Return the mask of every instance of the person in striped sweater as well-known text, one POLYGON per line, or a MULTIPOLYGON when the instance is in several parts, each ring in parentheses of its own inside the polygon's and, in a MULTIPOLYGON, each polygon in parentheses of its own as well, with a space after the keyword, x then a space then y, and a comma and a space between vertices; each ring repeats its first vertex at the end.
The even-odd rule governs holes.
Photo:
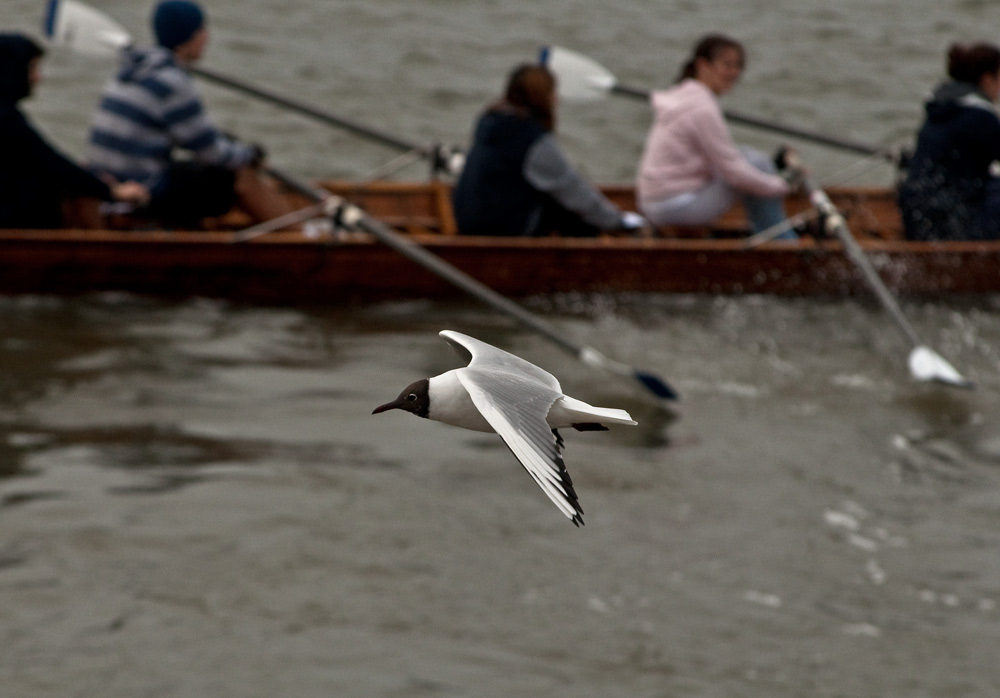
POLYGON ((147 186, 152 196, 148 205, 138 213, 172 226, 197 227, 202 218, 223 215, 238 202, 257 222, 274 218, 289 210, 269 181, 262 176, 263 148, 231 138, 216 128, 208 117, 191 75, 184 68, 202 57, 209 39, 205 15, 200 6, 190 0, 161 0, 152 13, 152 27, 158 46, 151 48, 126 48, 117 74, 106 84, 91 126, 87 159, 91 169, 120 181, 135 180, 147 186))

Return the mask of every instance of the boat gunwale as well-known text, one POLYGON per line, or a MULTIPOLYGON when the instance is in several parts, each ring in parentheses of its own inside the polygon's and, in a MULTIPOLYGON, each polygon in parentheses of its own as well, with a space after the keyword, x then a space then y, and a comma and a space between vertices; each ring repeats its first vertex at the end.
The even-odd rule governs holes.
MULTIPOLYGON (((413 233, 405 236, 415 243, 430 248, 460 248, 557 250, 704 250, 708 252, 746 252, 748 256, 760 251, 789 253, 822 251, 835 252, 843 250, 840 242, 834 239, 803 238, 797 241, 772 241, 748 249, 743 238, 693 238, 604 236, 591 238, 575 237, 501 237, 413 233)), ((344 236, 336 235, 307 236, 297 232, 272 232, 244 242, 238 241, 232 231, 190 231, 156 230, 127 231, 75 229, 0 229, 0 243, 50 244, 54 243, 106 245, 144 245, 148 244, 246 246, 275 245, 331 247, 381 244, 365 233, 350 233, 344 236)), ((858 241, 868 252, 922 254, 947 253, 1000 253, 1000 240, 982 241, 922 241, 863 238, 858 241)))

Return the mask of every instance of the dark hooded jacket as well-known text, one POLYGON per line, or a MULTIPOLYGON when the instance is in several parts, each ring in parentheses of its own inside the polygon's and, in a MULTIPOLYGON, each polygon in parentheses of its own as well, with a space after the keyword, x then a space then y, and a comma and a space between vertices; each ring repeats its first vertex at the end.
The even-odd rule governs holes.
POLYGON ((77 165, 46 142, 33 127, 18 108, 18 102, 30 93, 28 70, 30 61, 44 53, 31 39, 19 34, 0 33, 0 160, 0 228, 57 228, 62 225, 61 202, 64 196, 84 196, 109 199, 111 195, 108 186, 99 179, 77 165))
POLYGON ((535 119, 512 108, 495 107, 488 110, 478 121, 462 173, 454 189, 452 199, 457 226, 462 234, 507 236, 534 236, 557 230, 564 235, 596 235, 599 231, 623 227, 621 211, 578 173, 567 160, 553 135, 535 119))
POLYGON ((938 87, 925 106, 926 118, 918 134, 916 147, 899 191, 899 198, 907 238, 924 240, 939 239, 1000 239, 1000 181, 991 175, 991 163, 1000 160, 1000 117, 994 105, 971 83, 948 82, 938 87))
POLYGON ((467 155, 462 174, 453 191, 453 206, 459 230, 465 234, 512 236, 530 234, 541 216, 542 194, 530 185, 522 174, 527 154, 531 146, 546 133, 536 120, 505 111, 489 110, 477 123, 472 146, 467 155))

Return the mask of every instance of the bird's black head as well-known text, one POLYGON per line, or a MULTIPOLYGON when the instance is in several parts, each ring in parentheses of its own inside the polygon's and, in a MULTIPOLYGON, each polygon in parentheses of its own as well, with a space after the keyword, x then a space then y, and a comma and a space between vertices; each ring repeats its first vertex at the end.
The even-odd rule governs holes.
POLYGON ((415 382, 405 388, 395 400, 375 408, 372 414, 378 414, 389 410, 396 409, 412 412, 418 416, 426 418, 428 414, 429 404, 429 379, 425 378, 415 382))

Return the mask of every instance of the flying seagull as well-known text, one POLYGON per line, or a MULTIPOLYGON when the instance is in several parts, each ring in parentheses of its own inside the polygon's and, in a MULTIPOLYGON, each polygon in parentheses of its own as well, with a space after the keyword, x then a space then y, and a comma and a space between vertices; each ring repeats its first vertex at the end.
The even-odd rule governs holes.
POLYGON ((608 430, 605 424, 637 424, 625 410, 595 407, 564 394, 557 379, 548 372, 521 358, 465 334, 445 329, 439 333, 468 363, 466 367, 454 369, 437 376, 419 380, 406 387, 396 399, 374 409, 373 414, 399 409, 430 419, 466 429, 497 433, 544 492, 576 526, 583 524, 582 511, 562 457, 563 441, 556 428, 572 427, 580 431, 608 430))

